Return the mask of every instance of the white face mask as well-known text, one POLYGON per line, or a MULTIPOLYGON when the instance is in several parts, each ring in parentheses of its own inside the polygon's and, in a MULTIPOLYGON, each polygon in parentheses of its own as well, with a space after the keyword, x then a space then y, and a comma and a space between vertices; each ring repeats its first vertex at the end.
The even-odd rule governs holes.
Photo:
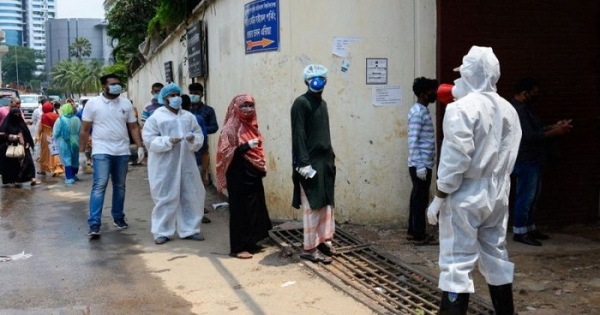
POLYGON ((169 103, 169 106, 175 109, 179 109, 181 107, 182 103, 182 98, 179 96, 175 96, 168 99, 169 103))

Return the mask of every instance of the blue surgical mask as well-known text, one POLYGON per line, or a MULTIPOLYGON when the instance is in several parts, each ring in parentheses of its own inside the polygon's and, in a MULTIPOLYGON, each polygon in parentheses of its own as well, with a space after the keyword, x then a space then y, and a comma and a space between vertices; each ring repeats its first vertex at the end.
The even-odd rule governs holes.
POLYGON ((179 96, 175 96, 168 99, 169 103, 169 106, 174 109, 178 109, 181 107, 182 103, 182 98, 179 96))
POLYGON ((115 84, 113 85, 109 85, 108 88, 108 93, 112 95, 120 95, 122 92, 122 88, 119 84, 115 84))
POLYGON ((195 95, 194 94, 190 95, 191 104, 192 103, 199 103, 200 101, 200 97, 199 95, 195 95))
POLYGON ((152 95, 153 99, 154 99, 158 100, 159 98, 159 93, 154 94, 152 95))

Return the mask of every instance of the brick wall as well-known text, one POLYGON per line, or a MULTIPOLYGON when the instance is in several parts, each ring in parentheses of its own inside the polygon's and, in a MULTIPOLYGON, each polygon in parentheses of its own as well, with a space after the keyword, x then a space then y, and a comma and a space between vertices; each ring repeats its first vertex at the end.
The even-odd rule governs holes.
MULTIPOLYGON (((559 0, 539 1, 486 1, 478 0, 446 1, 438 0, 438 77, 441 83, 450 83, 459 76, 451 70, 460 64, 463 56, 472 45, 492 47, 500 62, 502 76, 498 84, 499 94, 508 99, 512 98, 514 83, 522 77, 533 76, 540 82, 542 95, 535 109, 545 123, 550 124, 562 119, 573 119, 574 131, 556 141, 559 157, 555 163, 546 166, 543 176, 542 193, 537 214, 537 225, 554 225, 583 224, 597 222, 599 214, 600 172, 600 0, 584 0, 569 2, 559 0)), ((442 115, 438 115, 438 126, 441 126, 442 115)), ((438 108, 440 114, 444 108, 438 108)))

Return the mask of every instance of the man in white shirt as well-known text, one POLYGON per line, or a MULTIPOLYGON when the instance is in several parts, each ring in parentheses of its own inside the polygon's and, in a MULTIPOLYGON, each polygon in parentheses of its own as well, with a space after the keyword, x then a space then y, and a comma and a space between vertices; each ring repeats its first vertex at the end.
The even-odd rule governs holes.
POLYGON ((90 215, 88 221, 89 228, 88 236, 95 237, 100 235, 101 218, 105 192, 110 175, 113 184, 112 209, 111 213, 116 227, 120 229, 125 229, 129 227, 125 219, 124 209, 125 185, 128 164, 130 156, 129 139, 127 128, 131 133, 134 141, 138 148, 138 163, 144 158, 144 151, 138 127, 131 102, 124 98, 119 97, 122 91, 119 77, 114 74, 109 74, 100 78, 103 92, 100 96, 90 99, 83 110, 80 137, 80 148, 79 159, 80 165, 85 165, 87 159, 84 152, 90 134, 90 130, 93 126, 92 142, 93 146, 92 150, 93 168, 93 185, 90 197, 90 215))

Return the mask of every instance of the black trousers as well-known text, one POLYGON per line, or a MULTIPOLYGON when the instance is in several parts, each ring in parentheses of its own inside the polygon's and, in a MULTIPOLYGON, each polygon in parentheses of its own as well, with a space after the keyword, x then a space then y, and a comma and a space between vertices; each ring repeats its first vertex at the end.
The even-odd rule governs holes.
POLYGON ((428 168, 425 182, 421 180, 416 176, 416 167, 409 167, 409 172, 413 186, 410 197, 410 202, 408 234, 412 235, 415 240, 421 240, 425 238, 426 234, 426 211, 429 201, 429 189, 431 184, 432 170, 428 168))

